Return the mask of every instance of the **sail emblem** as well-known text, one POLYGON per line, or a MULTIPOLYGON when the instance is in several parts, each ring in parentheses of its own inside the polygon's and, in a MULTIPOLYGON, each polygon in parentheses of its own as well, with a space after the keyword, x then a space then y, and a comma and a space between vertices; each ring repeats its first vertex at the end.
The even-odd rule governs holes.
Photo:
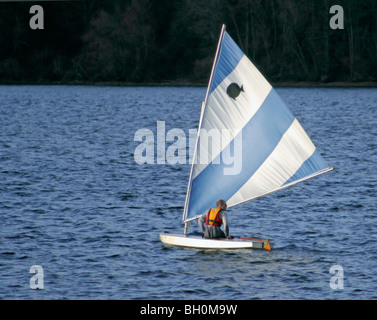
POLYGON ((244 92, 243 85, 241 85, 241 87, 236 83, 231 83, 227 88, 227 92, 228 96, 234 99, 235 101, 237 97, 238 97, 242 90, 243 93, 244 92))

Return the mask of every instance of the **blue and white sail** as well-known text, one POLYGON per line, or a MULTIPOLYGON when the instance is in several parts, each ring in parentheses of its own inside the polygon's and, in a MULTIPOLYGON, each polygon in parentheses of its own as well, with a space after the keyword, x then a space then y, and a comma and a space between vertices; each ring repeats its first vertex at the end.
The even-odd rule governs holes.
POLYGON ((202 214, 210 208, 214 207, 218 199, 225 199, 229 207, 260 197, 331 170, 295 117, 277 93, 232 39, 223 26, 205 99, 203 103, 199 126, 197 142, 188 187, 183 217, 183 222, 187 222, 202 214), (225 133, 219 138, 214 137, 213 133, 225 133))

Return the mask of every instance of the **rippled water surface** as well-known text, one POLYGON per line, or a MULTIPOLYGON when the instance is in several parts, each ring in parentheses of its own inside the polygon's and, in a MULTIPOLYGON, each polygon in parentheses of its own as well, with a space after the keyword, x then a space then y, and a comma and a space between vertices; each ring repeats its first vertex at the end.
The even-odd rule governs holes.
MULTIPOLYGON (((209 251, 166 247, 158 240, 161 232, 183 233, 181 218, 190 168, 187 154, 187 164, 136 164, 133 153, 140 142, 134 140, 135 131, 142 128, 151 129, 156 139, 157 121, 165 121, 165 131, 175 128, 183 129, 188 139, 190 129, 196 129, 205 88, 102 87, 68 86, 0 86, 0 270, 0 299, 280 299, 377 299, 377 211, 376 207, 377 119, 377 89, 354 89, 277 89, 297 117, 329 164, 336 167, 334 171, 275 194, 229 210, 231 235, 269 237, 275 248, 271 252, 247 250, 223 251, 209 251), (30 268, 34 265, 42 266, 44 274, 44 290, 30 289, 30 268), (330 267, 339 265, 344 271, 343 290, 330 288, 330 267)), ((166 149, 173 143, 166 141, 166 149)))

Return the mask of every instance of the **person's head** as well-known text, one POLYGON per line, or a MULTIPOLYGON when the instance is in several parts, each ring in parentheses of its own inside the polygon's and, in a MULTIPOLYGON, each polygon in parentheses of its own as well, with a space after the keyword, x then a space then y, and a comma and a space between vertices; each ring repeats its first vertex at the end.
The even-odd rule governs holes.
POLYGON ((226 200, 219 199, 216 203, 218 209, 226 210, 227 209, 227 205, 225 201, 226 200))

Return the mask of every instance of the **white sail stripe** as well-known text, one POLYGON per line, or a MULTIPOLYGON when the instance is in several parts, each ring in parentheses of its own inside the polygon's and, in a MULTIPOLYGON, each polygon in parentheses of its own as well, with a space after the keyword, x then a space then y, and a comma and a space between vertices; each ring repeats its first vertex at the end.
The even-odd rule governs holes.
MULTIPOLYGON (((271 86, 259 71, 245 55, 230 75, 224 79, 222 83, 209 95, 204 117, 202 121, 201 137, 202 135, 202 129, 208 133, 214 128, 217 132, 221 134, 223 129, 228 130, 229 141, 233 140, 234 138, 250 120, 258 110, 270 92, 272 88, 271 86), (239 96, 235 100, 228 96, 227 89, 231 83, 236 83, 244 88, 245 92, 241 91, 239 96)), ((226 146, 210 141, 210 148, 203 150, 199 144, 197 152, 196 163, 193 169, 192 180, 205 169, 205 167, 215 159, 226 146), (202 164, 201 159, 209 159, 202 164), (201 152, 206 154, 201 156, 201 152)))
POLYGON ((290 127, 284 135, 275 149, 250 179, 241 187, 239 191, 230 198, 227 202, 228 206, 232 206, 236 204, 269 192, 282 186, 301 166, 315 151, 315 147, 310 139, 296 118, 290 127))

